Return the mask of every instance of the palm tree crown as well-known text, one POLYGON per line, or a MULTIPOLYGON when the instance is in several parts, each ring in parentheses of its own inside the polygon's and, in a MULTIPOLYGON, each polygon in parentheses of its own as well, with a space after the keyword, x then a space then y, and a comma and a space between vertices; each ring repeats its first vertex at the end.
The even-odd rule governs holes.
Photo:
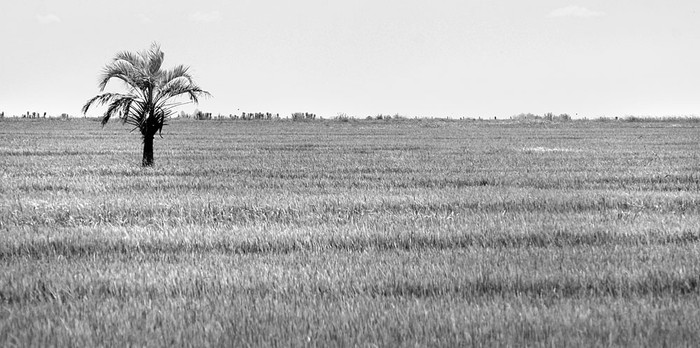
POLYGON ((179 65, 169 70, 162 69, 164 54, 157 43, 153 43, 150 49, 137 53, 125 51, 117 54, 110 64, 105 66, 99 84, 100 92, 104 92, 109 81, 113 79, 121 80, 127 88, 127 93, 103 93, 92 98, 84 105, 82 110, 85 114, 93 104, 108 105, 107 109, 102 118, 102 125, 106 124, 112 116, 118 115, 124 123, 131 125, 140 130, 144 140, 144 166, 152 166, 152 140, 154 135, 162 130, 172 112, 173 108, 185 103, 174 103, 172 99, 179 96, 188 96, 189 102, 198 103, 200 96, 209 96, 209 93, 203 90, 195 84, 188 72, 188 66, 179 65), (146 151, 150 141, 151 149, 149 160, 146 151))

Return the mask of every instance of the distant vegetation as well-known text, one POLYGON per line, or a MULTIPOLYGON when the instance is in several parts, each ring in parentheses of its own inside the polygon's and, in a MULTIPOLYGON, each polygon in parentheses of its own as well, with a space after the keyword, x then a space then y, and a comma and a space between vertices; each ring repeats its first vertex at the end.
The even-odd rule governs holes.
POLYGON ((652 117, 630 116, 626 116, 624 117, 617 117, 611 118, 603 117, 596 119, 599 121, 612 121, 635 122, 700 122, 700 117, 694 116, 679 116, 657 117, 652 117))
MULTIPOLYGON (((434 120, 461 120, 466 121, 487 120, 494 120, 494 118, 485 118, 463 117, 455 118, 406 116, 398 114, 381 114, 357 117, 341 113, 331 117, 324 117, 310 112, 296 112, 285 116, 278 113, 264 112, 244 112, 233 114, 214 114, 196 109, 193 113, 182 111, 177 114, 178 118, 202 120, 221 120, 225 119, 238 120, 282 120, 286 119, 297 120, 336 120, 345 122, 352 120, 434 120)), ((559 114, 547 113, 540 115, 529 113, 523 113, 511 116, 507 119, 499 119, 503 121, 519 121, 523 122, 534 121, 547 121, 558 122, 575 121, 579 122, 588 121, 594 121, 607 122, 611 121, 626 122, 700 122, 700 116, 666 116, 662 117, 642 116, 636 116, 608 117, 604 116, 590 119, 586 118, 574 118, 567 114, 559 114)), ((56 116, 43 114, 36 112, 30 112, 18 116, 14 114, 13 118, 71 118, 67 113, 56 116)), ((0 112, 0 118, 6 116, 4 112, 0 112)))
POLYGON ((292 120, 312 120, 316 119, 316 115, 312 113, 304 112, 296 112, 291 115, 292 120))
POLYGON ((550 121, 571 121, 572 119, 570 115, 566 114, 555 115, 552 113, 546 113, 541 116, 530 113, 523 113, 510 117, 514 120, 525 121, 539 120, 550 121))
MULTIPOLYGON (((56 118, 67 119, 71 117, 69 114, 65 113, 58 115, 51 115, 46 112, 41 113, 39 112, 27 112, 20 115, 15 115, 11 116, 7 115, 7 117, 17 118, 40 119, 54 119, 56 118)), ((0 112, 0 118, 5 118, 6 116, 5 112, 0 112)))
POLYGON ((0 346, 612 346, 695 346, 700 340, 700 175, 698 171, 699 129, 695 123, 462 121, 454 120, 352 121, 340 114, 337 120, 306 122, 265 122, 172 120, 157 167, 142 168, 134 163, 141 137, 124 135, 125 125, 109 124, 99 131, 93 121, 45 122, 17 119, 2 120, 0 200, 0 346))

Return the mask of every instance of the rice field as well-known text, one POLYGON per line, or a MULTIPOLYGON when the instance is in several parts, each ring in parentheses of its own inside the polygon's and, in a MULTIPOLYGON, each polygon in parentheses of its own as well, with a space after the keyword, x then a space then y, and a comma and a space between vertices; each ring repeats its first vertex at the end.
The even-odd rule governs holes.
POLYGON ((155 141, 155 168, 140 168, 141 139, 117 122, 104 127, 90 119, 51 120, 1 119, 0 134, 0 346, 583 346, 693 346, 700 342, 700 123, 687 120, 656 122, 532 122, 452 120, 320 120, 310 121, 174 120, 155 141))

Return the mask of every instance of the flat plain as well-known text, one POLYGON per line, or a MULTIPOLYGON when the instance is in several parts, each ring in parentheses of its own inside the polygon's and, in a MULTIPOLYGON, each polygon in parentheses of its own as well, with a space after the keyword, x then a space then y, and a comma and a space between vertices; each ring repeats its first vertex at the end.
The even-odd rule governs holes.
POLYGON ((101 125, 90 119, 50 120, 2 119, 0 131, 0 346, 632 346, 692 346, 700 342, 700 122, 679 119, 660 122, 589 121, 537 122, 454 120, 323 120, 309 121, 173 120, 155 143, 155 168, 140 168, 141 140, 122 124, 101 125))

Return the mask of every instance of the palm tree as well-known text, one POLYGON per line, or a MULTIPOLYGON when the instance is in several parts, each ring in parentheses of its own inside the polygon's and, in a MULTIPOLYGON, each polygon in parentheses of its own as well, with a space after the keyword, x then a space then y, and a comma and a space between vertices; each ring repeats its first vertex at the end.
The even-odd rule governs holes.
POLYGON ((127 93, 102 93, 87 101, 82 110, 85 115, 93 104, 104 105, 108 104, 107 110, 102 117, 102 126, 106 124, 112 116, 118 115, 124 123, 133 126, 141 132, 143 140, 143 155, 142 166, 147 167, 153 165, 153 140, 156 133, 160 134, 174 108, 187 103, 176 103, 171 100, 179 96, 185 96, 189 98, 189 102, 198 103, 199 97, 211 95, 195 84, 189 74, 187 66, 179 65, 169 70, 161 69, 164 58, 164 54, 157 43, 153 43, 150 49, 137 53, 125 51, 117 54, 110 64, 106 65, 100 78, 99 86, 100 92, 104 92, 108 82, 113 79, 121 80, 128 89, 127 93))

